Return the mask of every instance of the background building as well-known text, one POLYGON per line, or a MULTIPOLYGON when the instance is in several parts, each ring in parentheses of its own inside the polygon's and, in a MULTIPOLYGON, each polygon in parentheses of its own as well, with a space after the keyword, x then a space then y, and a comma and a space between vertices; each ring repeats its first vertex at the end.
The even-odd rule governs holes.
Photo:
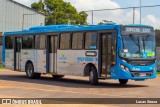
MULTIPOLYGON (((16 31, 24 29, 27 29, 32 26, 36 26, 45 25, 45 15, 39 12, 35 11, 32 9, 26 6, 16 2, 12 0, 0 0, 0 36, 2 36, 4 32, 9 31, 16 31)), ((2 37, 0 37, 0 47, 1 45, 2 37)), ((1 61, 1 48, 0 50, 0 63, 1 61)))
POLYGON ((35 26, 44 25, 45 21, 45 15, 39 12, 37 12, 28 7, 16 2, 12 0, 0 0, 0 10, 1 14, 0 21, 0 32, 13 31, 22 30, 22 28, 26 29, 32 26, 35 26))

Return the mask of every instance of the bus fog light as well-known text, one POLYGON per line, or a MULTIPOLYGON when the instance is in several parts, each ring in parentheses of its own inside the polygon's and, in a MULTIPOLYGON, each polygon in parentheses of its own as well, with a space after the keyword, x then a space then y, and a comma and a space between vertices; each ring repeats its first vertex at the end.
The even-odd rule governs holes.
POLYGON ((123 65, 120 65, 121 68, 126 71, 129 72, 129 68, 123 65))
POLYGON ((125 67, 125 71, 128 71, 129 73, 129 68, 127 67, 125 67))

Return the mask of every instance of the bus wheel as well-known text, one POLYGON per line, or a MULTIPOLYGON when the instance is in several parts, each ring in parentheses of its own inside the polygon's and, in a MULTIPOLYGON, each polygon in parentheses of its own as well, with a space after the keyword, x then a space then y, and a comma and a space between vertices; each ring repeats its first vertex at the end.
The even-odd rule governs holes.
POLYGON ((119 83, 122 85, 123 85, 127 84, 128 80, 129 79, 119 79, 119 83))
POLYGON ((98 78, 97 71, 95 67, 91 67, 90 70, 89 74, 89 78, 90 84, 95 85, 99 84, 98 83, 98 78))
POLYGON ((62 78, 65 76, 63 75, 53 75, 52 74, 53 78, 57 79, 62 78))
POLYGON ((40 78, 41 74, 39 73, 34 73, 34 68, 32 63, 28 63, 26 66, 26 74, 29 79, 31 79, 40 78))

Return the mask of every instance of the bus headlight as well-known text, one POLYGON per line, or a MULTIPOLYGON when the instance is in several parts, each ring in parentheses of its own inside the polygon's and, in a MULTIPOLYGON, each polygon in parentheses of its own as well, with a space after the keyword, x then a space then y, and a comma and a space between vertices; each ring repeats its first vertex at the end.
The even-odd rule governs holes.
POLYGON ((126 71, 129 72, 129 68, 123 65, 120 65, 121 68, 126 71))

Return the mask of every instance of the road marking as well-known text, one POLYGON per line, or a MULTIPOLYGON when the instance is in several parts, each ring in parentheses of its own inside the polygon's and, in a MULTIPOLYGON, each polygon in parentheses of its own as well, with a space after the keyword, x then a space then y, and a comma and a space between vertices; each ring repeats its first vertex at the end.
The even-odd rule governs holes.
POLYGON ((78 92, 69 91, 61 90, 53 90, 43 89, 35 88, 31 88, 23 87, 25 88, 21 87, 16 87, 4 86, 0 86, 0 88, 10 88, 14 89, 12 88, 17 89, 22 89, 35 90, 43 91, 52 92, 56 92, 67 93, 80 94, 87 94, 94 95, 107 96, 118 97, 120 96, 123 97, 121 96, 126 97, 128 98, 128 96, 122 95, 112 95, 106 94, 92 93, 78 92))

